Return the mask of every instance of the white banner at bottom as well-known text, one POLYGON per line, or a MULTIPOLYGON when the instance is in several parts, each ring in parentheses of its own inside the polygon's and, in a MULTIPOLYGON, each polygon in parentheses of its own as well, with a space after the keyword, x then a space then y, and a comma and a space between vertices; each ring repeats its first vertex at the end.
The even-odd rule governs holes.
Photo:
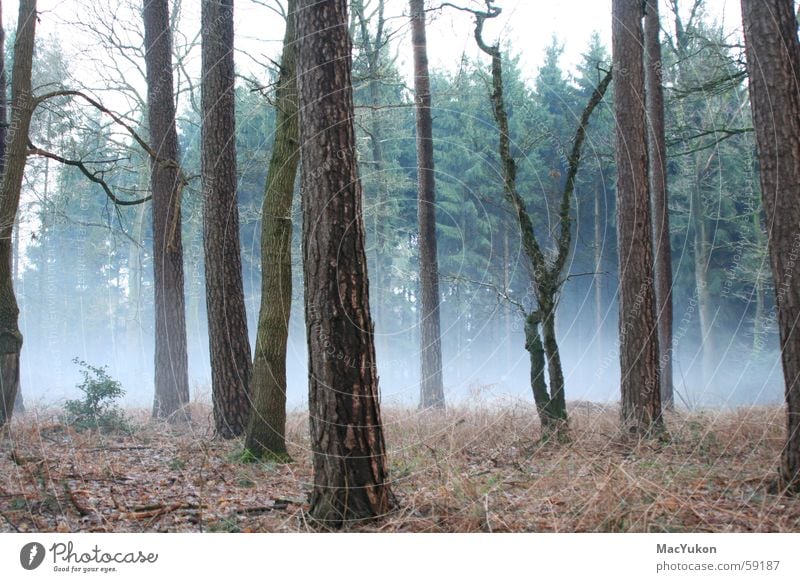
POLYGON ((248 576, 263 581, 290 579, 336 581, 370 580, 437 581, 535 579, 551 576, 564 580, 701 580, 800 581, 800 534, 336 534, 19 534, 0 534, 0 579, 4 581, 90 580, 114 582, 152 580, 234 580, 248 576))

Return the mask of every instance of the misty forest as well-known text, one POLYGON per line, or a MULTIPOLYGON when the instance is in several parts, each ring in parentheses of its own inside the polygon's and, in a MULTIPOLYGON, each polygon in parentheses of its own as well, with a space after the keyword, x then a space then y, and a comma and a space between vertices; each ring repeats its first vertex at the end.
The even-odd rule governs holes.
POLYGON ((800 532, 800 276, 800 14, 789 0, 635 0, 554 4, 513 0, 91 0, 4 0, 0 6, 0 532, 273 532, 339 530, 378 532, 800 532), (554 11, 601 13, 584 36, 565 26, 546 29, 554 11))

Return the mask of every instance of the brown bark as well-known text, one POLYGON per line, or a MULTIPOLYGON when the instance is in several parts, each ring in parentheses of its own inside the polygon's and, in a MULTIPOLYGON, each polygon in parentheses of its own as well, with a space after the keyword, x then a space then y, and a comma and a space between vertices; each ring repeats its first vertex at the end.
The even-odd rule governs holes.
POLYGON ((800 278, 796 272, 800 255, 800 203, 800 68, 800 48, 792 0, 742 0, 742 7, 749 85, 760 168, 762 200, 766 216, 770 262, 775 283, 777 312, 780 336, 781 356, 785 380, 785 396, 787 408, 787 435, 780 466, 780 488, 800 494, 800 330, 800 278))
POLYGON ((658 0, 647 0, 644 25, 646 60, 645 78, 646 86, 646 103, 648 122, 648 140, 649 182, 652 213, 655 268, 655 290, 657 305, 656 311, 658 324, 662 401, 664 406, 671 409, 674 404, 672 362, 672 274, 670 224, 666 170, 666 158, 664 105, 658 0))
POLYGON ((7 133, 6 163, 0 186, 0 427, 4 426, 12 414, 19 387, 20 355, 23 339, 18 326, 19 310, 13 286, 12 261, 12 237, 19 205, 22 184, 27 155, 27 142, 34 103, 31 82, 32 61, 34 48, 36 19, 36 0, 20 0, 19 13, 12 72, 11 116, 7 133))
POLYGON ((5 31, 2 18, 2 2, 0 2, 0 178, 1 178, 5 168, 7 144, 7 82, 7 75, 5 63, 5 44, 6 40, 5 31))
POLYGON ((381 419, 365 252, 362 195, 355 149, 354 113, 351 78, 351 46, 347 28, 346 0, 299 0, 297 12, 297 73, 302 165, 303 244, 306 324, 309 353, 309 401, 314 477, 310 516, 326 527, 339 527, 347 523, 381 516, 390 509, 392 498, 387 481, 387 463, 381 419))
POLYGON ((250 412, 249 394, 252 365, 243 287, 237 190, 235 128, 235 93, 233 0, 203 0, 201 12, 202 61, 202 165, 203 187, 203 241, 205 261, 205 280, 215 433, 223 438, 234 438, 244 433, 250 412))
POLYGON ((285 437, 286 413, 286 358, 292 298, 292 272, 291 259, 292 219, 291 215, 294 187, 299 159, 298 122, 296 81, 295 0, 289 0, 287 7, 287 21, 278 81, 275 94, 276 126, 274 142, 267 179, 262 219, 261 248, 262 272, 261 301, 255 351, 252 387, 253 410, 248 425, 245 447, 256 458, 270 457, 280 459, 288 459, 285 437))
POLYGON ((612 0, 612 44, 614 68, 621 73, 615 76, 616 153, 618 178, 617 189, 617 234, 620 272, 619 315, 622 415, 621 419, 623 431, 645 436, 662 429, 658 335, 655 307, 652 237, 648 180, 647 132, 643 96, 645 87, 643 53, 642 0, 612 0))
POLYGON ((439 293, 435 206, 435 189, 430 82, 428 68, 427 45, 425 26, 424 0, 410 0, 410 9, 415 84, 418 179, 419 262, 421 307, 421 385, 420 408, 444 408, 445 404, 442 373, 440 322, 440 298, 439 293))
POLYGON ((177 420, 185 419, 188 413, 184 407, 189 401, 182 238, 181 233, 181 194, 184 183, 178 160, 178 141, 176 132, 168 0, 145 0, 143 9, 150 144, 156 155, 151 161, 155 326, 155 394, 153 410, 154 418, 177 420))

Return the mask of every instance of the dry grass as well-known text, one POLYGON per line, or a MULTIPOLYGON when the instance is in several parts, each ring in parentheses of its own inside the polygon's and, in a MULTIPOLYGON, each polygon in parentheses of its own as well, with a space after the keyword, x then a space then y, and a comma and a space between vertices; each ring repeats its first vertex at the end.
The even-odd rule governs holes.
MULTIPOLYGON (((540 444, 534 409, 521 405, 453 409, 444 414, 388 409, 384 414, 397 510, 383 519, 354 527, 358 531, 465 532, 561 532, 588 531, 685 532, 800 531, 800 500, 767 494, 764 486, 774 475, 783 440, 784 416, 780 409, 750 409, 731 412, 678 413, 668 416, 669 440, 630 443, 616 432, 617 410, 587 403, 573 403, 571 410, 572 442, 568 444, 540 444)), ((212 440, 206 421, 178 428, 146 423, 146 413, 139 413, 140 427, 129 436, 79 434, 61 425, 52 411, 37 411, 16 420, 0 441, 0 531, 307 531, 304 513, 311 475, 305 414, 290 414, 288 431, 294 464, 241 463, 241 443, 212 440)), ((209 409, 197 405, 193 418, 208 419, 209 409)))

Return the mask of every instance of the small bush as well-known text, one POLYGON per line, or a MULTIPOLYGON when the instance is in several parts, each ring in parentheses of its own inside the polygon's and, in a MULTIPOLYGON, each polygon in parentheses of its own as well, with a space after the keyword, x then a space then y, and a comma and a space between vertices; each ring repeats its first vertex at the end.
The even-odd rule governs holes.
POLYGON ((79 366, 83 381, 76 386, 83 394, 83 398, 78 400, 67 400, 64 405, 65 415, 65 423, 79 430, 124 431, 130 431, 130 426, 127 419, 116 403, 125 393, 120 383, 109 376, 105 366, 96 367, 74 357, 73 362, 79 366))

